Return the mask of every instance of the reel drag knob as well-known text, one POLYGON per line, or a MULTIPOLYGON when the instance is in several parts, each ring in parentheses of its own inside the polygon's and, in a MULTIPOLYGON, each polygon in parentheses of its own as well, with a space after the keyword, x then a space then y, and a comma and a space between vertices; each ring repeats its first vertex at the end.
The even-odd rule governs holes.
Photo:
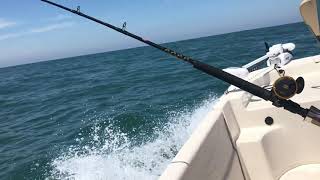
POLYGON ((297 83, 297 87, 298 85, 297 90, 297 94, 300 94, 303 90, 305 86, 305 82, 303 78, 302 77, 298 77, 296 81, 297 83))

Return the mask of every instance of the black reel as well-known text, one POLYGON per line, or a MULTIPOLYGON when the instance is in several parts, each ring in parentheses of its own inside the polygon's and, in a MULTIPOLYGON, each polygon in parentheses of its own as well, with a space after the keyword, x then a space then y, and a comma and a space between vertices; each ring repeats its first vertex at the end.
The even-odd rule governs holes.
POLYGON ((291 77, 287 76, 283 76, 276 80, 274 84, 273 85, 272 91, 278 98, 283 99, 289 99, 294 96, 294 95, 299 94, 303 91, 305 85, 304 80, 302 77, 297 78, 297 80, 296 80, 291 77))

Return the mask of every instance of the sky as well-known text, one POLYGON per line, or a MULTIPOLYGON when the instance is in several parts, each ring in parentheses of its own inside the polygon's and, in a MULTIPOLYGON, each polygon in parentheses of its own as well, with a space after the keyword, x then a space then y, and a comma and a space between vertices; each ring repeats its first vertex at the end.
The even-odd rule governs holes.
MULTIPOLYGON (((127 30, 159 43, 170 42, 250 29, 292 23, 302 21, 299 11, 300 0, 256 0, 252 1, 244 0, 52 0, 74 9, 79 5, 82 12, 120 27, 125 21, 127 25, 127 30)), ((37 0, 1 0, 0 13, 0 67, 3 67, 82 55, 129 48, 143 45, 143 44, 111 30, 80 17, 37 0)))

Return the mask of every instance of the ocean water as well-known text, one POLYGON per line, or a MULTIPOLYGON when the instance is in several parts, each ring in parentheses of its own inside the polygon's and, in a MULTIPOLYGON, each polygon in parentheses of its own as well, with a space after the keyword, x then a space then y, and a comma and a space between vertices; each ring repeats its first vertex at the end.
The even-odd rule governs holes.
MULTIPOLYGON (((201 120, 213 107, 218 98, 229 85, 195 70, 191 66, 150 47, 137 48, 44 62, 5 68, 0 68, 0 179, 73 179, 77 180, 114 179, 156 179, 175 155, 201 120)), ((223 68, 242 65, 265 54, 264 41, 274 44, 279 43, 293 42, 297 45, 293 57, 298 58, 319 54, 319 48, 308 29, 301 23, 239 32, 170 43, 164 45, 202 61, 223 68)))

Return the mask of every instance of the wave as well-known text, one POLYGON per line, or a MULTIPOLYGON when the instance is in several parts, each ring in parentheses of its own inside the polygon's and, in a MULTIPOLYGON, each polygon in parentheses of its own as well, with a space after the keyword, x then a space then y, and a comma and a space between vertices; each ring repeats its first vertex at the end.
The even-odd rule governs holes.
MULTIPOLYGON (((129 140, 128 135, 112 125, 103 126, 96 124, 91 130, 89 139, 85 144, 81 143, 77 146, 71 146, 57 158, 51 162, 52 170, 49 176, 54 179, 97 180, 135 179, 140 180, 144 180, 157 179, 191 134, 194 129, 209 111, 211 111, 216 100, 215 96, 206 100, 192 110, 186 110, 179 112, 175 112, 168 116, 169 120, 165 127, 155 130, 156 138, 140 145, 132 145, 136 142, 129 140)), ((84 137, 76 140, 84 143, 84 137)))

